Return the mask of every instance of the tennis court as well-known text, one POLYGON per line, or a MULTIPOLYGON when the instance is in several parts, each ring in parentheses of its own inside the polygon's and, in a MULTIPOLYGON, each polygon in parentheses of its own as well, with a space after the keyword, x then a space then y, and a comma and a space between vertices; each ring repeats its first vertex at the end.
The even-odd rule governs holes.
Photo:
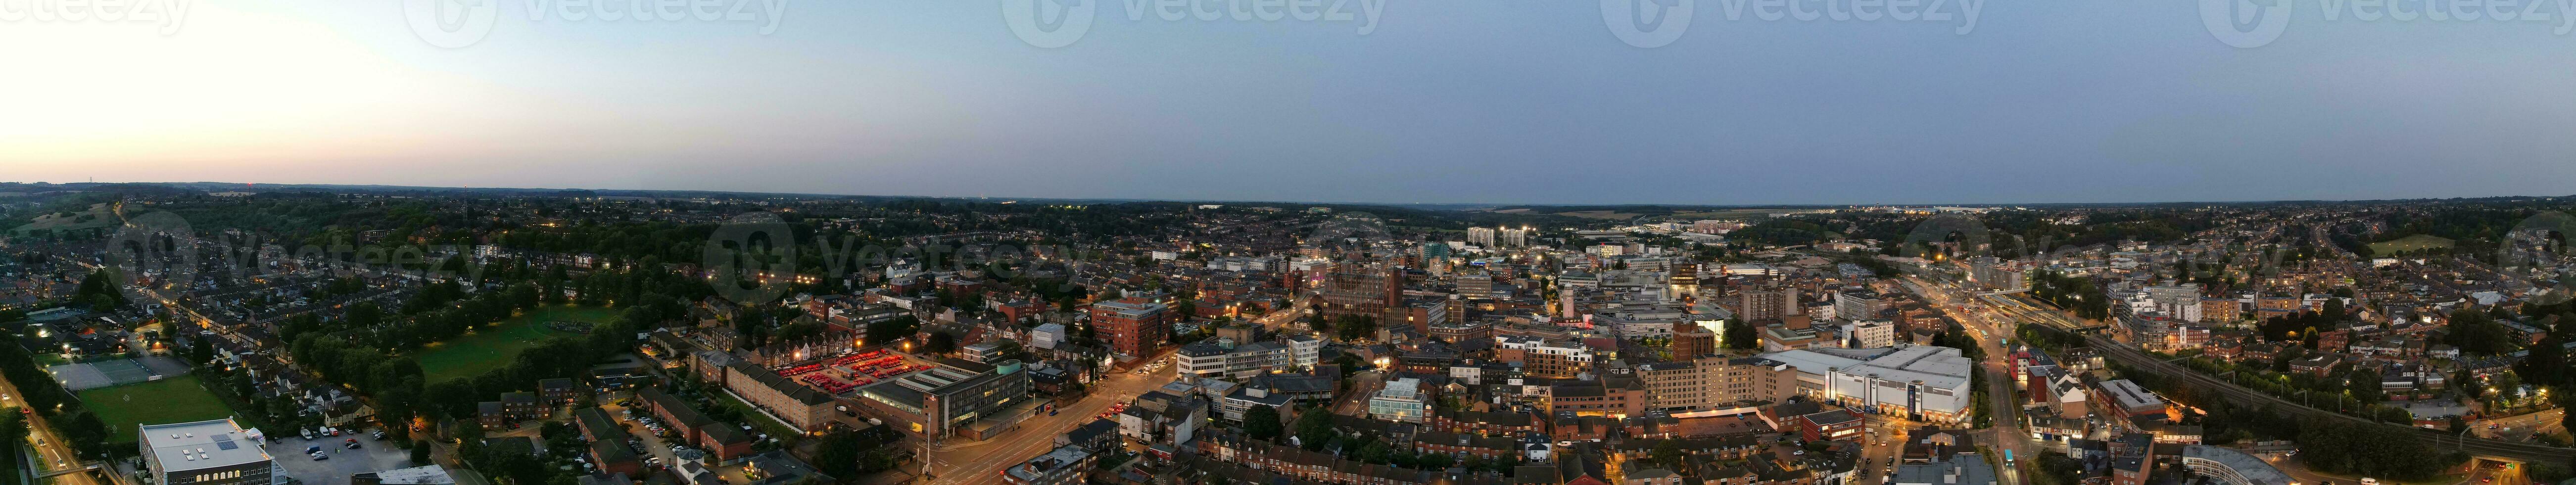
POLYGON ((112 360, 77 363, 52 366, 47 369, 68 391, 78 391, 144 382, 155 374, 142 362, 136 359, 118 359, 112 360))

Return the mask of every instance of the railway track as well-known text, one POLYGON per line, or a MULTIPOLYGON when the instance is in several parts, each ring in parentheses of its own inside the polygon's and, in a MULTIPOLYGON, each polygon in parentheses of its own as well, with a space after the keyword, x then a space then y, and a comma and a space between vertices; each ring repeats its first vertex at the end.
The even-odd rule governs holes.
MULTIPOLYGON (((2576 459, 2576 449, 2459 436, 2444 432, 2412 426, 2393 424, 2311 407, 2276 396, 2248 389, 2190 369, 2104 337, 2087 335, 2086 340, 2107 357, 2136 370, 2152 373, 2211 392, 2242 406, 2255 407, 2266 404, 2274 410, 2288 414, 2295 418, 2318 417, 2406 429, 2440 449, 2457 450, 2481 458, 2559 465, 2565 465, 2576 459)), ((2006 305, 1994 305, 1999 309, 2019 320, 2035 322, 2060 330, 2079 328, 2080 324, 2045 311, 2030 311, 2006 305)))

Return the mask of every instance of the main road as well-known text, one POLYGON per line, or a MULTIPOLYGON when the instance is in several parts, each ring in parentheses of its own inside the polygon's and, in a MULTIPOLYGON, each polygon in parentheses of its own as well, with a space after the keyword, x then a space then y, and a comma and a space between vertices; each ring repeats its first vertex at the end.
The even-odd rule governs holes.
MULTIPOLYGON (((35 461, 39 462, 39 468, 45 470, 84 466, 64 439, 43 420, 31 415, 26 421, 29 427, 30 444, 36 451, 35 461)), ((25 394, 4 378, 0 378, 0 392, 10 397, 8 401, 0 404, 9 407, 22 407, 26 404, 21 398, 25 394)), ((98 483, 89 472, 62 475, 52 479, 67 485, 94 485, 98 483)))
MULTIPOLYGON (((1986 358, 1977 363, 1978 372, 1984 373, 1988 403, 1992 426, 1973 432, 1996 450, 1998 461, 2007 452, 2017 460, 2033 460, 2037 455, 2029 434, 2020 425, 2019 404, 2014 395, 2015 387, 2009 365, 2009 351, 1997 336, 2010 335, 1998 322, 1990 321, 1981 303, 1949 283, 1938 283, 1909 278, 1914 284, 1904 286, 1929 292, 1920 296, 1948 309, 1961 310, 1954 316, 1973 336, 1986 358)), ((2017 464, 2006 462, 1997 471, 2000 484, 2008 485, 2020 483, 2017 464)))
POLYGON ((927 457, 932 478, 925 483, 934 484, 999 483, 999 473, 1010 467, 1053 450, 1054 438, 1097 418, 1115 404, 1128 402, 1133 398, 1176 379, 1176 365, 1162 365, 1147 373, 1139 374, 1133 371, 1114 371, 1095 382, 1089 395, 1074 403, 1060 407, 1055 415, 1040 414, 1029 418, 1012 431, 991 439, 969 442, 945 439, 927 457))

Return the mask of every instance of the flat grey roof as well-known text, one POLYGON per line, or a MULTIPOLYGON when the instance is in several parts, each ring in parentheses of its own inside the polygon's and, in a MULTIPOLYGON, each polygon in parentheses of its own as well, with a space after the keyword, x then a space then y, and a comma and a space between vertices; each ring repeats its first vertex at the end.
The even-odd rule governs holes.
POLYGON ((270 457, 257 442, 250 439, 247 433, 229 418, 204 421, 155 425, 139 425, 138 435, 146 449, 150 449, 165 471, 194 470, 270 461, 270 457))
POLYGON ((2259 458, 2235 449, 2214 446, 2198 445, 2185 445, 2182 456, 2188 460, 2204 460, 2222 465, 2244 478, 2251 485, 2287 485, 2294 483, 2293 479, 2269 463, 2259 458))
POLYGON ((1838 367, 1845 374, 1878 374, 1880 379, 1895 381, 1920 380, 1933 387, 1948 389, 1965 388, 1974 361, 1961 356, 1958 349, 1933 346, 1908 346, 1889 349, 1865 349, 1882 352, 1865 360, 1811 350, 1792 350, 1763 354, 1758 357, 1792 365, 1804 373, 1823 374, 1838 367))

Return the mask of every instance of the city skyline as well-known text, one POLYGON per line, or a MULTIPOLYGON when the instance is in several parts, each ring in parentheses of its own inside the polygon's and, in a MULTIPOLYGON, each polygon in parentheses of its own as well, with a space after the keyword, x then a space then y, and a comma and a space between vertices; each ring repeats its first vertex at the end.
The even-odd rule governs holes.
POLYGON ((1558 203, 1519 201, 1420 201, 1207 199, 1097 196, 929 195, 885 193, 834 193, 678 188, 435 186, 357 183, 290 183, 194 181, 91 181, 65 182, 38 180, 0 180, 1 183, 65 185, 100 184, 182 185, 205 190, 207 184, 239 185, 243 192, 259 192, 281 188, 330 192, 345 190, 378 191, 394 190, 519 191, 580 191, 618 194, 629 193, 693 194, 751 196, 961 199, 986 199, 997 202, 1014 201, 1153 202, 1186 203, 1358 205, 1367 206, 1439 206, 1450 209, 1521 206, 1542 207, 1596 207, 1657 206, 1731 208, 1812 208, 1880 206, 1961 206, 1984 207, 2039 206, 2113 206, 2199 204, 2224 205, 2286 203, 2370 203, 2480 199, 2561 199, 2576 195, 2522 194, 2392 198, 2090 201, 1925 201, 1756 203, 1633 202, 1580 202, 1558 203))
POLYGON ((1071 40, 1022 29, 1004 9, 1029 2, 886 4, 736 1, 742 16, 608 22, 570 2, 492 2, 457 33, 405 9, 445 2, 414 2, 248 5, 155 1, 139 5, 189 6, 169 21, 16 21, 0 41, 66 47, 13 52, 11 60, 38 68, 0 82, 0 91, 42 93, 74 86, 115 96, 29 96, 0 127, 0 173, 22 180, 258 180, 298 183, 575 187, 913 195, 1442 202, 1735 204, 2367 199, 2547 194, 2576 182, 2565 126, 2576 72, 2559 68, 2558 23, 2368 20, 2298 5, 2284 30, 2259 43, 2216 32, 2209 8, 2192 3, 1990 3, 1946 21, 1835 21, 1841 2, 1789 1, 1792 10, 1826 9, 1825 20, 1764 19, 1765 2, 1688 2, 1696 16, 1641 37, 1602 17, 1619 2, 1541 2, 1461 7, 1432 3, 1338 1, 1352 21, 1169 17, 1157 2, 1104 2, 1071 40))

